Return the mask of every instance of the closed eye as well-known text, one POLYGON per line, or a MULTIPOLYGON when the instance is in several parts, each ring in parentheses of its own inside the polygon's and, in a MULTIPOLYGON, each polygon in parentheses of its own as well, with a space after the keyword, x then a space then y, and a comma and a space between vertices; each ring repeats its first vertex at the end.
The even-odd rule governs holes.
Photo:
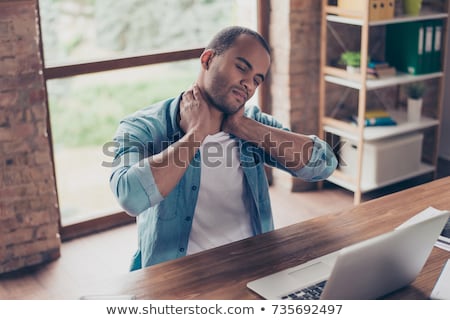
MULTIPOLYGON (((243 73, 247 73, 248 71, 253 69, 253 67, 250 63, 249 61, 242 57, 238 57, 236 58, 237 60, 236 67, 243 73)), ((263 74, 258 73, 254 78, 254 82, 255 86, 259 86, 264 80, 265 78, 263 74)))
POLYGON ((243 72, 246 72, 247 70, 247 68, 241 65, 237 64, 236 67, 243 72))

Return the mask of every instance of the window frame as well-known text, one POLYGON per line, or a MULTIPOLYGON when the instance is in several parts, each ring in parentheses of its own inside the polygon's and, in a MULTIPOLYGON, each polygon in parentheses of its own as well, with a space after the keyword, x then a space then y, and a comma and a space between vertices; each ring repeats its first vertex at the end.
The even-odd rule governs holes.
MULTIPOLYGON (((96 60, 88 62, 45 67, 42 33, 39 5, 39 1, 36 1, 36 7, 38 15, 39 41, 39 48, 42 60, 45 97, 45 101, 47 113, 47 128, 53 168, 53 175, 56 179, 52 133, 51 130, 50 113, 48 101, 47 82, 48 80, 65 78, 80 75, 156 64, 174 62, 195 59, 199 58, 204 49, 204 47, 185 50, 169 51, 144 55, 138 55, 113 59, 96 60)), ((61 241, 65 241, 110 229, 116 227, 125 225, 135 223, 136 219, 123 211, 118 212, 99 217, 92 218, 81 222, 63 226, 61 223, 61 213, 59 213, 59 230, 61 241)), ((257 31, 269 42, 269 22, 270 4, 269 0, 257 0, 257 31)), ((259 87, 259 96, 260 106, 263 111, 268 112, 269 85, 267 80, 259 87)), ((271 170, 267 169, 269 180, 271 183, 271 170)), ((56 192, 57 199, 59 204, 58 192, 56 192)))

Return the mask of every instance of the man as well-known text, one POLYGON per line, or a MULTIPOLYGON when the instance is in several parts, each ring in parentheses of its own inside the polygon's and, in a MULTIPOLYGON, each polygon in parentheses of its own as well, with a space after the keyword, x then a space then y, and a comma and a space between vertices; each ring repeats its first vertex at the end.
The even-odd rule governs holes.
POLYGON ((281 168, 306 181, 317 181, 327 178, 336 167, 337 162, 329 146, 323 141, 314 136, 308 136, 291 132, 270 116, 261 112, 257 107, 244 106, 267 75, 271 61, 270 50, 266 42, 257 32, 241 27, 229 27, 219 32, 200 56, 201 70, 194 86, 179 96, 155 104, 128 117, 121 122, 115 137, 115 166, 110 181, 111 188, 123 208, 131 215, 137 216, 138 230, 138 249, 133 259, 132 270, 180 257, 258 234, 273 230, 273 224, 268 187, 264 169, 264 163, 281 168))

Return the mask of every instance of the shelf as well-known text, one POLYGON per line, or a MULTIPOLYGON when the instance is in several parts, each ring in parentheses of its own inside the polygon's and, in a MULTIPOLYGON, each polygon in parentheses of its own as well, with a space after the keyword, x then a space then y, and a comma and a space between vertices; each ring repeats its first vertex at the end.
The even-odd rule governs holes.
MULTIPOLYGON (((422 163, 417 171, 388 180, 379 183, 373 184, 366 184, 362 183, 360 191, 364 193, 375 190, 379 188, 384 187, 408 179, 420 176, 426 174, 431 173, 435 171, 435 167, 425 163, 422 163)), ((356 186, 353 177, 347 175, 338 170, 336 170, 334 174, 327 179, 327 180, 348 190, 355 192, 356 190, 356 186)))
MULTIPOLYGON (((444 77, 444 72, 438 72, 420 75, 413 75, 399 72, 396 76, 389 77, 385 77, 378 79, 370 79, 366 80, 366 90, 372 90, 394 86, 418 81, 422 81, 432 79, 444 77)), ((361 76, 357 74, 352 74, 342 69, 328 66, 325 69, 325 81, 354 89, 361 90, 362 86, 361 76)))
MULTIPOLYGON (((422 117, 420 122, 408 122, 406 119, 406 112, 396 111, 390 111, 389 112, 391 116, 397 123, 397 125, 391 126, 376 126, 364 128, 364 132, 363 137, 365 141, 373 141, 422 130, 439 125, 439 120, 426 117, 422 117)), ((327 132, 343 137, 352 141, 359 141, 357 128, 357 126, 345 121, 342 121, 327 117, 323 119, 323 129, 327 132)))
MULTIPOLYGON (((384 20, 369 21, 368 26, 380 26, 390 24, 402 23, 409 22, 426 20, 443 19, 448 18, 448 13, 423 13, 417 16, 398 16, 392 19, 384 20)), ((364 24, 363 18, 356 18, 350 17, 356 15, 354 11, 343 10, 338 8, 334 6, 328 6, 326 10, 327 14, 327 21, 352 25, 361 26, 364 24)))
MULTIPOLYGON (((428 6, 422 6, 420 14, 415 16, 399 15, 383 20, 370 20, 371 14, 370 0, 358 0, 358 5, 350 6, 331 4, 329 0, 322 0, 322 11, 320 65, 320 95, 319 99, 320 137, 335 142, 337 137, 349 140, 356 149, 350 151, 356 154, 350 171, 345 167, 336 171, 327 180, 354 192, 354 204, 360 204, 362 193, 428 173, 434 173, 437 160, 437 139, 442 103, 440 97, 444 89, 445 61, 445 52, 448 35, 447 30, 449 15, 448 5, 450 1, 446 0, 442 10, 428 6), (441 49, 442 68, 436 68, 439 72, 417 75, 407 74, 401 67, 394 76, 373 79, 366 67, 365 58, 360 73, 351 73, 331 62, 337 58, 342 50, 358 50, 364 55, 388 59, 385 52, 386 40, 383 35, 390 25, 399 25, 412 22, 433 21, 439 21, 442 38, 441 49), (431 111, 432 117, 422 117, 418 122, 408 122, 405 108, 398 108, 406 98, 399 89, 404 84, 425 81, 438 90, 427 95, 426 110, 431 111), (346 119, 336 117, 346 117, 337 112, 330 112, 327 107, 333 104, 340 106, 346 103, 351 104, 351 111, 361 118, 368 106, 381 103, 391 109, 387 110, 397 124, 393 126, 359 126, 346 119), (413 154, 414 160, 429 159, 428 163, 407 167, 406 162, 396 161, 399 167, 386 167, 396 158, 408 157, 404 152, 410 146, 405 144, 405 150, 400 150, 395 154, 388 150, 380 159, 369 153, 376 146, 384 147, 404 140, 413 139, 420 134, 426 134, 426 145, 422 142, 421 154, 413 154), (384 175, 377 175, 373 178, 368 179, 373 172, 365 172, 363 162, 365 154, 374 157, 369 160, 385 166, 384 175), (364 147, 366 142, 372 144, 365 152, 364 147), (340 30, 340 25, 348 25, 348 29, 340 30), (326 43, 333 38, 332 47, 326 43), (396 175, 400 175, 394 179, 383 180, 396 175), (387 168, 392 168, 392 173, 387 174, 387 168), (333 133, 334 137, 326 136, 333 133), (341 97, 339 91, 344 91, 341 97), (347 99, 350 93, 352 99, 347 99), (376 180, 383 179, 382 183, 376 180)), ((434 42, 436 26, 432 23, 421 38, 434 42)), ((417 140, 410 150, 417 149, 419 144, 417 140)), ((371 170, 369 161, 366 170, 371 170)))

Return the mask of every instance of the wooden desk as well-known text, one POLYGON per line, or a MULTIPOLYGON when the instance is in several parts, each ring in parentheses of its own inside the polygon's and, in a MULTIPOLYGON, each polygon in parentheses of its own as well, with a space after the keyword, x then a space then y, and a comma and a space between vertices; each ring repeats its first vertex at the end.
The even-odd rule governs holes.
MULTIPOLYGON (((297 265, 306 261, 339 249, 343 247, 391 230, 430 205, 438 209, 450 210, 450 177, 448 177, 367 202, 346 211, 320 217, 280 229, 258 236, 197 254, 129 273, 124 277, 108 283, 102 290, 105 294, 133 294, 139 299, 259 299, 261 298, 246 287, 247 282, 283 269, 297 265)), ((450 258, 450 253, 435 247, 427 263, 419 276, 411 285, 388 296, 387 299, 427 299, 445 261, 450 258)))

